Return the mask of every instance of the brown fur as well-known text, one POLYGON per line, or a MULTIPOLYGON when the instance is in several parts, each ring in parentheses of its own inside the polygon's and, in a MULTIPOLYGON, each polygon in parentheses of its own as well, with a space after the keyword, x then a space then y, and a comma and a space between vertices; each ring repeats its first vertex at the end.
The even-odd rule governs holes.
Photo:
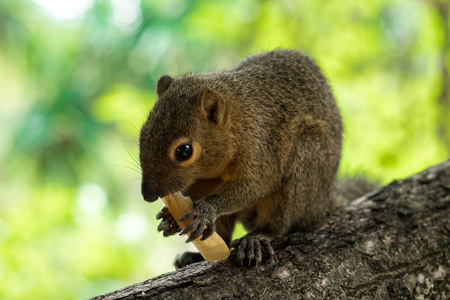
POLYGON ((265 238, 270 239, 318 222, 335 208, 331 195, 341 155, 342 133, 341 116, 330 88, 324 76, 312 59, 294 50, 277 50, 248 57, 232 69, 218 72, 184 75, 174 79, 163 75, 158 86, 159 98, 142 129, 140 139, 140 157, 143 174, 142 192, 147 201, 152 201, 173 192, 180 191, 193 196, 194 200, 210 210, 215 217, 218 231, 229 244, 235 220, 239 219, 252 234, 261 234, 265 238), (201 155, 191 164, 182 164, 170 159, 167 150, 174 140, 185 137, 201 145, 201 155))

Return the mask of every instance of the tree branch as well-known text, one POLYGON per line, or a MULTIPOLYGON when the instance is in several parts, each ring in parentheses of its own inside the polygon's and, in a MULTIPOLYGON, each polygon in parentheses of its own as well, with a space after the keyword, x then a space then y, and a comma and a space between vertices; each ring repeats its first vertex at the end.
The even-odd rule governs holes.
POLYGON ((399 299, 422 298, 450 299, 450 160, 403 180, 395 181, 375 192, 355 200, 348 206, 335 213, 322 225, 303 232, 299 232, 272 242, 276 251, 275 261, 264 263, 258 267, 239 266, 233 258, 219 263, 202 262, 92 299, 301 299, 362 299, 399 299))

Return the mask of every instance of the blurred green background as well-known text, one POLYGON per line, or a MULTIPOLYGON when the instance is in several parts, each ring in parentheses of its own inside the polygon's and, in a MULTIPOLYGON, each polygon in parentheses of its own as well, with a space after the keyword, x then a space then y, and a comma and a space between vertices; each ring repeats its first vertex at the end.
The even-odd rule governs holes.
POLYGON ((161 203, 148 204, 141 200, 137 145, 139 130, 155 101, 155 84, 163 73, 175 76, 187 72, 213 70, 229 67, 248 54, 278 48, 301 49, 316 59, 329 79, 341 108, 346 127, 341 176, 362 173, 386 183, 396 178, 403 178, 447 159, 450 150, 449 55, 449 1, 389 0, 363 1, 319 0, 315 1, 199 0, 65 0, 0 0, 0 299, 82 299, 119 288, 172 270, 173 257, 187 248, 182 238, 164 238, 156 230, 155 214, 162 207, 161 203))

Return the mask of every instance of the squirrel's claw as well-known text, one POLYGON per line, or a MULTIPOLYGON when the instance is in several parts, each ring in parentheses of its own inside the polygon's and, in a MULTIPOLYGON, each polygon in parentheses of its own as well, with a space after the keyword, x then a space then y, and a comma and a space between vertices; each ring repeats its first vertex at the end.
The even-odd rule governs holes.
POLYGON ((270 241, 266 239, 261 239, 261 244, 263 247, 267 252, 269 256, 269 259, 273 259, 273 258, 275 255, 275 253, 272 246, 271 245, 270 241))
POLYGON ((207 224, 205 229, 203 231, 202 237, 201 239, 202 241, 206 239, 212 235, 215 231, 215 225, 213 222, 211 227, 211 224, 207 224))
POLYGON ((237 257, 241 265, 244 265, 244 261, 247 260, 249 267, 254 261, 256 266, 263 261, 263 253, 269 255, 269 258, 272 259, 274 255, 274 251, 269 241, 261 235, 255 234, 250 233, 242 238, 234 240, 231 244, 231 248, 238 249, 237 257))
POLYGON ((186 241, 186 243, 190 242, 201 236, 202 236, 201 240, 204 240, 210 236, 214 233, 216 228, 214 221, 215 216, 212 209, 206 204, 201 202, 194 206, 193 210, 180 219, 179 222, 183 222, 192 219, 192 223, 186 226, 180 233, 180 235, 184 235, 189 233, 189 237, 186 241))
POLYGON ((175 234, 181 231, 181 229, 177 223, 175 221, 170 227, 163 230, 163 236, 167 237, 175 234))
POLYGON ((162 219, 160 224, 158 225, 157 230, 159 231, 163 231, 163 236, 167 237, 168 236, 173 235, 180 231, 181 231, 181 229, 173 217, 165 206, 156 216, 157 219, 162 219))
POLYGON ((169 213, 171 212, 169 212, 167 207, 163 207, 161 210, 161 211, 158 212, 156 216, 156 219, 163 219, 163 220, 168 218, 172 218, 173 219, 172 215, 169 213))

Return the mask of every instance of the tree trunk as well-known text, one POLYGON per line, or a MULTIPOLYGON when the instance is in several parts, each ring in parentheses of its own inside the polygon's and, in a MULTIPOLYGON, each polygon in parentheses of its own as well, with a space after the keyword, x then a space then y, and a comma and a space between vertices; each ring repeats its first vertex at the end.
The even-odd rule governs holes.
POLYGON ((92 299, 290 299, 450 299, 450 160, 403 180, 395 181, 375 192, 355 200, 348 206, 338 211, 320 226, 276 240, 272 243, 276 253, 274 261, 263 263, 257 267, 239 266, 235 257, 219 263, 202 262, 98 297, 92 299))

